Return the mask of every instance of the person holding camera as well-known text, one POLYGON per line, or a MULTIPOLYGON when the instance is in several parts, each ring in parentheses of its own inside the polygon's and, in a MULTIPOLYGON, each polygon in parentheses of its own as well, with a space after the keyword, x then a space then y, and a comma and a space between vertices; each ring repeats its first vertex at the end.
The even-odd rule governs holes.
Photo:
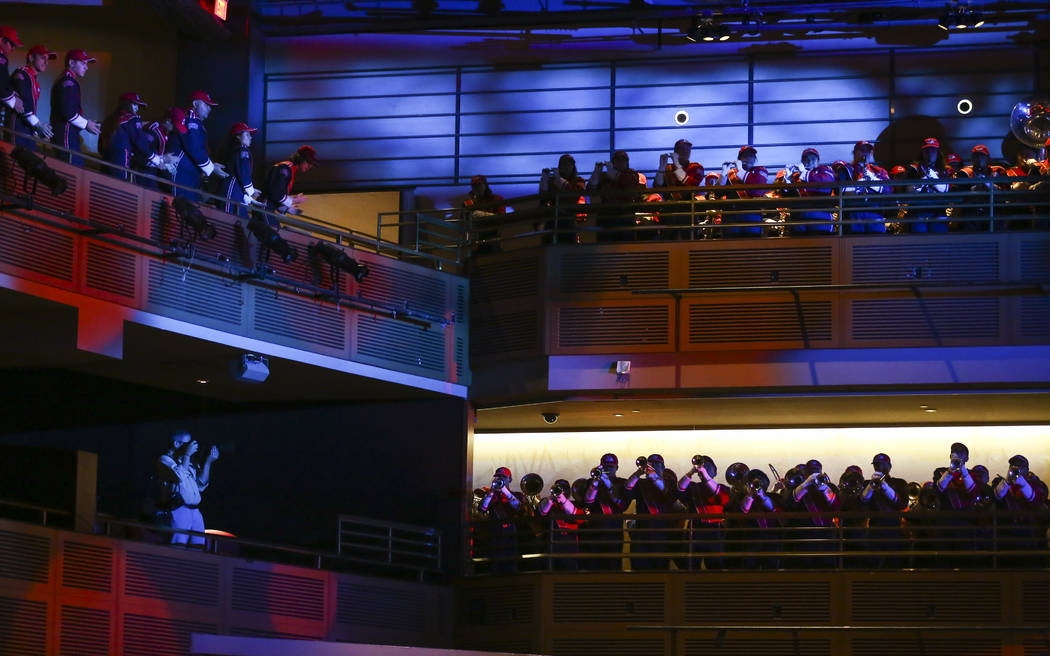
MULTIPOLYGON (((866 510, 877 515, 869 517, 868 548, 874 551, 898 551, 902 549, 901 517, 895 513, 904 512, 908 503, 906 492, 907 483, 902 479, 890 476, 892 462, 888 454, 880 453, 874 456, 872 463, 874 470, 871 478, 864 487, 860 496, 866 510)), ((883 556, 874 561, 873 567, 898 567, 901 562, 900 558, 883 556)))
POLYGON ((191 458, 199 450, 199 445, 189 433, 179 433, 173 439, 173 448, 158 459, 158 478, 170 492, 169 499, 171 527, 183 531, 193 531, 194 533, 177 532, 172 535, 171 544, 203 549, 205 525, 199 506, 201 502, 201 493, 210 485, 210 472, 212 465, 219 457, 218 447, 212 446, 203 464, 194 463, 191 458))
MULTIPOLYGON (((1019 453, 1008 460, 1009 468, 1005 477, 998 477, 992 486, 992 494, 998 508, 1005 513, 1000 518, 1000 544, 1004 551, 1045 550, 1045 525, 1046 517, 1035 513, 1047 510, 1048 488, 1034 473, 1030 472, 1028 459, 1019 453)), ((1017 566, 1038 566, 1042 559, 1037 556, 1015 556, 1009 559, 1010 564, 1017 566)))
POLYGON ((692 467, 678 482, 678 497, 689 512, 694 512, 701 516, 691 520, 690 536, 692 557, 689 563, 689 568, 699 570, 704 563, 707 569, 722 569, 726 566, 723 556, 710 556, 706 554, 719 553, 724 550, 724 518, 718 516, 712 517, 706 515, 722 515, 729 503, 729 488, 715 480, 717 468, 712 458, 705 455, 695 455, 692 459, 692 467), (695 482, 691 480, 694 475, 698 478, 695 482))
MULTIPOLYGON (((589 484, 586 490, 584 500, 591 518, 588 523, 589 531, 582 542, 582 549, 588 553, 623 554, 623 519, 607 519, 602 516, 621 515, 626 512, 630 502, 625 479, 617 476, 618 468, 618 459, 615 454, 607 453, 601 457, 599 465, 591 470, 589 484)), ((588 569, 609 570, 621 570, 621 559, 614 557, 592 559, 588 564, 588 569)))
MULTIPOLYGON (((587 189, 587 183, 578 173, 575 160, 571 154, 562 154, 556 167, 542 169, 539 186, 540 204, 555 214, 554 218, 544 223, 544 230, 552 232, 557 231, 557 243, 579 243, 580 235, 575 229, 575 223, 586 221, 586 214, 577 212, 572 206, 588 204, 587 197, 581 194, 587 189)), ((553 243, 552 235, 544 235, 544 243, 553 243)))
MULTIPOLYGON (((585 514, 584 509, 573 502, 571 484, 565 479, 559 479, 550 487, 550 496, 544 498, 537 507, 537 516, 550 518, 547 528, 549 537, 550 554, 579 554, 578 528, 581 522, 573 517, 585 514)), ((552 564, 552 569, 561 570, 578 570, 577 558, 554 558, 552 564)))
POLYGON ((680 545, 672 520, 652 519, 648 517, 676 512, 677 501, 677 478, 672 470, 666 468, 662 454, 653 454, 647 457, 639 456, 636 460, 637 470, 626 480, 625 487, 629 496, 635 503, 635 512, 642 521, 636 521, 636 528, 630 532, 632 558, 631 563, 632 570, 666 569, 666 561, 658 558, 632 557, 636 553, 650 553, 676 551, 680 545))
MULTIPOLYGON (((629 155, 621 149, 613 153, 610 162, 597 161, 586 188, 598 191, 602 205, 627 205, 641 202, 646 188, 643 176, 629 166, 629 155)), ((599 209, 598 226, 604 230, 598 234, 598 241, 627 241, 632 239, 632 234, 622 229, 636 226, 635 207, 613 207, 599 209)))
POLYGON ((483 489, 484 495, 478 505, 478 513, 491 519, 480 537, 483 542, 487 537, 489 544, 488 554, 492 561, 492 572, 515 573, 518 564, 517 521, 528 512, 523 495, 510 491, 509 486, 513 479, 510 469, 504 466, 496 469, 489 487, 483 489))
MULTIPOLYGON (((705 174, 703 166, 699 163, 690 161, 692 144, 687 139, 679 139, 674 145, 672 153, 661 154, 658 167, 654 180, 654 188, 673 187, 694 187, 698 188, 704 184, 705 174)), ((692 231, 684 228, 691 225, 690 205, 683 204, 664 208, 661 214, 661 224, 669 226, 678 226, 682 228, 663 232, 665 238, 685 240, 694 238, 692 231)), ((662 193, 664 200, 690 201, 694 193, 679 191, 662 193)))

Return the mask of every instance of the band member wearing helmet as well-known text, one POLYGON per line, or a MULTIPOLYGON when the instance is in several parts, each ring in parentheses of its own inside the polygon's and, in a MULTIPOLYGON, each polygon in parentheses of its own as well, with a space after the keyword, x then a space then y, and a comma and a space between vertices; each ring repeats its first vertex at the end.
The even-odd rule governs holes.
POLYGON ((544 229, 548 231, 557 231, 556 236, 544 235, 544 243, 551 243, 556 239, 557 243, 579 243, 580 237, 574 225, 586 219, 586 215, 577 211, 573 206, 587 204, 587 198, 583 194, 588 184, 578 173, 574 157, 570 154, 564 154, 559 158, 558 167, 543 169, 539 185, 540 205, 556 215, 554 219, 545 222, 544 229))
MULTIPOLYGON (((643 202, 646 189, 643 176, 630 167, 628 154, 622 150, 614 152, 610 162, 597 161, 587 186, 589 190, 597 191, 603 205, 627 205, 643 202)), ((603 229, 598 235, 598 241, 627 241, 632 239, 632 234, 623 229, 635 226, 635 207, 611 207, 599 209, 598 226, 603 229)))
POLYGON ((471 186, 468 194, 461 204, 461 219, 465 225, 476 231, 478 242, 477 253, 488 253, 499 249, 494 241, 499 235, 499 221, 506 213, 506 207, 503 203, 503 197, 493 192, 484 175, 476 175, 471 178, 471 186))
MULTIPOLYGON (((1045 549, 1045 529, 1039 521, 1044 519, 1031 514, 1038 511, 1047 509, 1048 495, 1047 486, 1034 473, 1030 472, 1028 458, 1019 454, 1011 457, 1008 462, 1009 468, 1005 477, 997 477, 992 486, 994 500, 1001 511, 999 515, 999 543, 1003 551, 1036 550, 1045 549)), ((1037 556, 1012 556, 1007 562, 1016 566, 1039 566, 1041 559, 1037 556)))
MULTIPOLYGON (((875 514, 869 518, 869 549, 875 551, 900 551, 903 547, 901 540, 901 518, 898 514, 907 508, 906 481, 891 476, 892 461, 887 454, 879 453, 874 456, 872 463, 874 471, 864 487, 860 497, 868 511, 875 514)), ((899 557, 881 557, 873 563, 873 567, 898 567, 903 563, 899 557)))
MULTIPOLYGON (((911 182, 910 189, 914 193, 931 195, 949 192, 949 184, 942 181, 951 177, 940 155, 940 144, 936 138, 926 138, 921 148, 919 160, 911 164, 908 171, 908 178, 911 182)), ((913 201, 911 217, 914 221, 908 224, 908 231, 914 233, 947 232, 948 226, 944 206, 933 196, 931 200, 913 201)))
MULTIPOLYGON (((599 465, 591 471, 591 479, 585 494, 585 502, 591 518, 587 526, 589 530, 582 543, 583 550, 588 553, 623 554, 623 519, 606 519, 601 516, 608 515, 621 515, 626 512, 630 502, 630 493, 625 489, 626 480, 616 475, 618 470, 618 459, 615 454, 607 453, 602 456, 599 465)), ((585 569, 610 570, 621 570, 622 557, 607 556, 602 558, 588 559, 585 563, 585 569)))
MULTIPOLYGON (((811 459, 804 465, 804 469, 799 473, 804 479, 786 495, 784 510, 811 513, 811 517, 793 520, 788 525, 802 527, 813 527, 804 531, 793 533, 797 537, 801 537, 810 540, 824 540, 824 542, 808 542, 803 550, 808 552, 823 551, 837 551, 837 546, 830 543, 835 537, 835 518, 816 514, 833 512, 839 510, 841 503, 837 488, 823 471, 823 467, 819 460, 811 459)), ((794 566, 811 567, 832 567, 835 561, 831 558, 803 557, 795 561, 794 566)))
MULTIPOLYGON (((550 496, 543 499, 537 509, 537 515, 551 519, 548 528, 550 539, 551 554, 579 554, 578 528, 580 523, 576 516, 584 514, 584 509, 573 502, 571 484, 565 479, 559 479, 550 487, 550 496)), ((558 570, 577 570, 577 558, 552 558, 551 568, 558 570)))
MULTIPOLYGON (((780 508, 779 500, 768 492, 769 477, 762 470, 751 469, 743 475, 742 485, 734 486, 727 511, 737 513, 743 513, 755 517, 739 521, 737 525, 738 530, 729 534, 729 538, 738 545, 733 551, 769 552, 778 551, 779 545, 778 522, 765 514, 777 512, 780 508)), ((738 559, 738 566, 744 569, 779 569, 779 558, 746 556, 738 559)))
POLYGON ((491 485, 484 489, 484 495, 478 505, 478 512, 491 520, 487 524, 479 525, 478 541, 483 544, 487 541, 489 549, 480 551, 479 555, 492 558, 491 571, 504 573, 517 571, 519 553, 517 539, 517 521, 526 514, 526 505, 523 495, 510 491, 509 486, 513 478, 508 467, 500 467, 495 470, 491 485))
POLYGON ((641 456, 636 459, 637 470, 626 480, 625 488, 635 503, 636 530, 631 531, 631 570, 667 569, 668 561, 659 558, 635 557, 635 553, 646 553, 679 551, 680 535, 674 529, 673 522, 669 520, 644 518, 677 511, 677 477, 673 471, 665 467, 664 460, 660 454, 652 454, 648 458, 641 456))
POLYGON ((848 165, 851 179, 862 184, 842 189, 842 193, 850 199, 846 206, 859 208, 846 213, 845 220, 853 222, 848 226, 849 233, 886 233, 885 216, 879 212, 862 208, 883 203, 878 199, 877 194, 888 194, 893 192, 891 185, 878 185, 873 183, 890 180, 890 174, 884 169, 874 163, 874 145, 867 141, 859 141, 854 145, 852 162, 848 165))
MULTIPOLYGON (((739 149, 736 163, 729 162, 723 163, 722 183, 733 185, 764 185, 769 183, 767 170, 763 167, 757 166, 757 151, 753 146, 747 145, 739 149)), ((760 224, 764 223, 762 214, 746 208, 740 213, 724 214, 722 223, 735 224, 760 224)), ((724 234, 728 237, 754 237, 761 236, 762 230, 761 226, 727 227, 724 234)), ((738 190, 737 195, 742 199, 765 197, 769 192, 759 189, 750 189, 746 190, 738 190)))
MULTIPOLYGON (((716 481, 717 468, 713 460, 707 455, 697 455, 692 458, 692 468, 678 481, 679 499, 688 511, 703 515, 724 513, 729 501, 729 488, 716 481), (691 479, 694 475, 698 478, 695 482, 691 479)), ((726 566, 722 556, 708 556, 707 554, 723 552, 724 548, 724 517, 698 517, 691 520, 690 537, 692 544, 691 551, 694 555, 688 565, 691 570, 699 570, 704 563, 707 569, 722 569, 726 566)))

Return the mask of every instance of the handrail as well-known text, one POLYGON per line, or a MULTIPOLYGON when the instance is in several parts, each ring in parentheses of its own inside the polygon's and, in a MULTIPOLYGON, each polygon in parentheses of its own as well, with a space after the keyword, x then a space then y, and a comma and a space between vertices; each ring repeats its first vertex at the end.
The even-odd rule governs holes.
MULTIPOLYGON (((249 213, 254 213, 275 219, 284 227, 298 228, 314 236, 321 235, 339 244, 345 243, 372 248, 378 253, 388 252, 459 264, 458 253, 454 262, 431 254, 412 251, 395 242, 383 239, 379 232, 374 236, 335 224, 320 218, 303 214, 291 215, 268 210, 260 203, 245 204, 209 192, 201 188, 194 188, 178 184, 173 180, 108 162, 89 152, 72 150, 56 144, 0 126, 0 135, 15 135, 20 139, 29 139, 36 143, 38 149, 34 153, 46 158, 49 152, 74 156, 96 165, 98 173, 106 175, 112 172, 123 172, 132 178, 146 179, 163 186, 186 191, 195 194, 205 201, 213 201, 222 205, 231 204, 249 213)), ((84 170, 92 170, 83 165, 84 170)))
POLYGON ((341 514, 338 519, 337 554, 344 555, 349 552, 363 551, 386 555, 383 562, 389 564, 413 562, 421 578, 424 572, 440 572, 442 565, 442 532, 437 529, 402 523, 341 514), (358 530, 348 528, 357 526, 358 530), (403 534, 399 536, 395 532, 403 534))

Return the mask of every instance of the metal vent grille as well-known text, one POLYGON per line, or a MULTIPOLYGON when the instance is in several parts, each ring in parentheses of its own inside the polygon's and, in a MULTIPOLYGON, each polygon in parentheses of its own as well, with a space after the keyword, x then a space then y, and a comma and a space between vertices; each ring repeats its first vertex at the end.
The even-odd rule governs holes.
POLYGON ((858 581, 853 584, 851 591, 851 621, 872 623, 919 622, 933 623, 942 622, 958 623, 961 627, 966 624, 988 624, 1002 621, 1002 591, 999 582, 992 583, 985 581, 928 582, 893 581, 858 581), (886 604, 885 599, 895 599, 893 604, 886 604))
POLYGON ((440 277, 395 268, 384 263, 381 259, 368 261, 370 273, 359 289, 361 297, 391 307, 427 313, 432 316, 444 317, 447 311, 447 293, 445 280, 440 277))
POLYGON ((799 303, 789 302, 705 304, 690 304, 689 309, 689 343, 784 341, 826 341, 834 338, 832 304, 829 300, 799 303))
POLYGON ((470 626, 487 626, 517 624, 529 624, 533 621, 535 598, 535 589, 530 585, 509 585, 496 588, 487 587, 468 590, 463 593, 461 615, 463 623, 470 626))
POLYGON ((650 656, 664 653, 663 638, 633 639, 606 637, 597 637, 593 638, 556 638, 551 642, 553 656, 607 656, 612 653, 621 656, 650 656))
POLYGON ((669 252, 615 252, 611 253, 591 252, 567 252, 560 249, 553 252, 560 256, 559 289, 562 294, 581 294, 601 292, 623 292, 641 289, 666 289, 669 285, 669 252))
POLYGON ((1026 240, 1019 243, 1020 280, 1045 281, 1050 280, 1050 243, 1045 240, 1026 240))
POLYGON ((956 656, 963 652, 968 656, 1001 656, 1003 646, 998 639, 968 636, 964 637, 957 637, 953 640, 944 640, 932 635, 921 640, 913 638, 855 637, 852 642, 852 656, 885 656, 889 654, 922 654, 926 656, 956 656))
POLYGON ((803 654, 807 656, 831 656, 832 650, 830 639, 810 638, 794 640, 790 638, 762 638, 736 637, 730 635, 722 640, 694 638, 686 639, 684 652, 685 656, 738 656, 742 654, 803 654))
POLYGON ((0 216, 0 244, 4 244, 0 251, 0 262, 36 273, 53 277, 65 281, 71 281, 73 277, 74 255, 74 241, 72 236, 55 230, 25 223, 8 216, 0 216))
POLYGON ((639 583, 587 583, 568 582, 554 584, 552 614, 556 623, 593 622, 599 616, 603 622, 663 622, 665 618, 665 586, 662 582, 639 583))
POLYGON ((320 636, 314 636, 267 630, 244 627, 232 627, 230 631, 230 635, 237 636, 301 640, 315 640, 320 636))
POLYGON ((1050 297, 1023 297, 1019 299, 1020 304, 1018 322, 1018 328, 1022 337, 1050 337, 1050 297))
POLYGON ((0 653, 4 656, 39 656, 47 652, 47 604, 43 602, 0 597, 0 653))
POLYGON ((427 605, 426 595, 415 589, 397 589, 393 587, 377 586, 342 581, 338 583, 336 605, 336 622, 342 624, 369 626, 398 630, 420 631, 426 625, 427 605))
POLYGON ((1045 639, 1028 639, 1023 641, 1023 656, 1050 656, 1050 643, 1045 639))
POLYGON ((132 551, 126 553, 125 595, 143 597, 195 604, 200 606, 217 607, 219 600, 219 577, 220 569, 217 563, 199 561, 132 551))
POLYGON ((445 374, 445 338, 442 327, 434 325, 427 329, 390 318, 357 313, 357 353, 385 362, 399 364, 422 369, 440 376, 445 374))
POLYGON ((472 305, 489 304, 498 301, 537 295, 539 284, 538 273, 539 261, 537 257, 524 258, 482 262, 477 265, 470 282, 471 286, 470 302, 472 305))
POLYGON ((62 606, 60 628, 60 656, 106 656, 109 652, 111 629, 110 615, 109 610, 62 606))
POLYGON ((136 257, 133 253, 101 245, 90 241, 87 246, 86 281, 87 287, 131 299, 135 299, 136 257))
POLYGON ((780 621, 797 624, 831 622, 831 588, 829 582, 794 582, 686 582, 684 594, 684 615, 686 623, 743 624, 770 621, 780 621), (719 599, 719 603, 711 604, 713 598, 719 599))
POLYGON ((111 591, 113 564, 113 547, 66 541, 62 545, 62 585, 68 587, 107 592, 111 591))
POLYGON ((320 621, 324 620, 324 584, 322 580, 263 571, 240 568, 234 568, 230 605, 233 609, 320 621))
POLYGON ((49 537, 28 535, 0 530, 0 578, 15 579, 40 583, 45 583, 49 582, 50 564, 50 541, 49 537))
POLYGON ((276 294, 263 290, 255 290, 255 310, 253 326, 259 332, 338 350, 345 350, 347 342, 347 310, 327 304, 283 294, 276 294))
POLYGON ((194 270, 185 271, 185 282, 182 278, 184 269, 176 265, 149 261, 149 276, 148 299, 150 303, 229 324, 239 324, 241 316, 242 290, 241 286, 214 275, 194 270))
POLYGON ((190 652, 190 640, 192 633, 206 633, 217 634, 218 628, 216 624, 159 618, 130 614, 125 614, 123 620, 123 649, 122 656, 184 656, 190 652))
POLYGON ((460 324, 466 323, 468 319, 467 310, 468 305, 467 298, 467 286, 462 283, 456 283, 455 287, 456 291, 455 323, 460 324))
MULTIPOLYGON (((1050 596, 1047 592, 1047 580, 1027 580, 1022 583, 1022 597, 1023 621, 1027 623, 1044 623, 1050 615, 1050 596)), ((1050 652, 1050 644, 1044 644, 1050 652)))
POLYGON ((855 245, 852 250, 852 283, 936 280, 956 282, 975 281, 994 281, 1000 278, 1000 262, 998 245, 995 241, 975 242, 957 240, 952 243, 930 244, 899 244, 855 245))
POLYGON ((786 285, 817 284, 830 284, 832 280, 832 246, 819 247, 735 249, 725 250, 697 250, 689 252, 689 287, 698 287, 781 284, 786 285))
POLYGON ((130 234, 136 234, 138 218, 138 197, 134 194, 115 187, 108 186, 101 181, 93 180, 89 183, 88 208, 88 219, 118 231, 130 234))
POLYGON ((633 306, 629 307, 563 307, 559 309, 559 347, 566 348, 596 346, 608 346, 661 345, 668 343, 670 332, 669 320, 670 310, 668 306, 633 306))
MULTIPOLYGON (((202 211, 215 228, 217 234, 211 240, 194 242, 194 247, 200 253, 210 257, 220 255, 231 258, 235 262, 239 262, 246 244, 240 227, 225 221, 216 221, 205 207, 202 211)), ((150 235, 151 239, 167 244, 173 241, 188 241, 193 235, 192 231, 184 229, 172 207, 158 199, 151 203, 150 212, 150 235)))
POLYGON ((463 648, 472 649, 484 652, 490 652, 506 654, 537 654, 538 650, 532 640, 526 639, 501 638, 497 639, 480 639, 464 638, 464 643, 463 648))
POLYGON ((504 314, 482 318, 475 313, 471 326, 471 356, 499 355, 517 351, 532 351, 537 349, 539 337, 538 319, 535 309, 504 314))
POLYGON ((457 380, 461 380, 465 370, 465 350, 464 339, 460 337, 455 337, 455 358, 456 376, 457 380))
POLYGON ((881 299, 855 300, 851 302, 852 322, 852 337, 857 340, 997 338, 1000 333, 1000 321, 999 300, 995 298, 949 298, 927 299, 902 298, 898 299, 881 299))

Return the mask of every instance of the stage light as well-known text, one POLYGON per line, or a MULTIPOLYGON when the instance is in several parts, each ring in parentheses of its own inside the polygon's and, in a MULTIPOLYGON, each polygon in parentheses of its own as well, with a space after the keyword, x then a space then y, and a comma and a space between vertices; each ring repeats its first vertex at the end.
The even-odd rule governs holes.
POLYGON ((336 246, 322 241, 318 241, 309 247, 309 252, 312 259, 325 261, 331 268, 333 283, 336 279, 336 273, 340 270, 347 272, 360 284, 370 272, 367 265, 359 264, 355 259, 347 255, 343 250, 336 246))
POLYGON ((945 8, 938 21, 938 27, 946 31, 950 31, 950 26, 953 22, 954 13, 951 8, 950 4, 946 3, 945 8))
POLYGON ((204 217, 198 206, 181 196, 176 196, 173 201, 174 208, 181 225, 180 230, 187 228, 194 234, 190 241, 200 240, 205 241, 214 238, 216 234, 216 227, 204 217))
POLYGON ((286 263, 294 261, 298 258, 298 253, 287 241, 280 237, 276 229, 268 224, 266 220, 257 213, 249 222, 247 228, 259 240, 263 255, 260 259, 264 262, 268 260, 270 252, 276 253, 286 263))
POLYGON ((959 114, 966 115, 970 113, 973 109, 973 105, 972 101, 966 98, 958 100, 957 106, 957 110, 959 114))
POLYGON ((688 123, 689 119, 689 115, 687 111, 683 110, 678 110, 674 116, 674 122, 678 125, 684 125, 688 123))
POLYGON ((13 149, 11 156, 23 170, 27 179, 31 178, 34 182, 34 191, 37 182, 43 183, 55 197, 62 194, 67 190, 67 182, 53 170, 45 164, 44 160, 25 148, 18 146, 13 149))

